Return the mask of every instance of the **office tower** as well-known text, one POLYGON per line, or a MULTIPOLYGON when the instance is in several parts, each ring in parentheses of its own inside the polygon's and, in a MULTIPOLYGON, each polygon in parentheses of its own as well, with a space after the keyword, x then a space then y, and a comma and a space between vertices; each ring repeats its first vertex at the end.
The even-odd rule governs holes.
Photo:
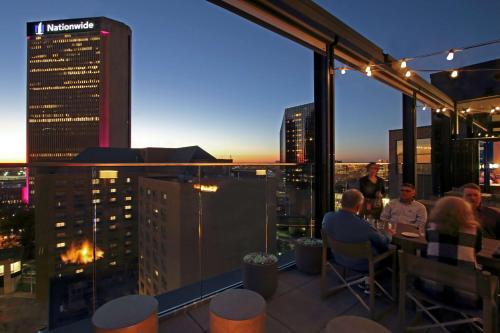
POLYGON ((284 114, 280 131, 280 162, 285 163, 311 163, 314 159, 314 103, 307 104, 286 108, 284 114))
POLYGON ((88 147, 130 147, 131 81, 131 31, 128 25, 103 17, 31 22, 27 24, 27 162, 69 161, 88 147))

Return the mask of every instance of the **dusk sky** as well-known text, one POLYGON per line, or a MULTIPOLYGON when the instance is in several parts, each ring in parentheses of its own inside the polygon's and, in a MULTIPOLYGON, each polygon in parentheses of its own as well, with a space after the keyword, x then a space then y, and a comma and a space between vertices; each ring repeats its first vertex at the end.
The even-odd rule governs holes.
MULTIPOLYGON (((25 161, 26 83, 26 22, 43 20, 103 16, 124 22, 132 28, 132 147, 174 147, 198 145, 219 158, 233 157, 236 162, 249 161, 275 162, 279 157, 279 132, 284 108, 313 101, 313 53, 301 46, 210 3, 199 0, 126 1, 122 0, 50 1, 2 1, 0 13, 0 162, 25 161)), ((355 0, 323 0, 317 2, 338 18, 371 40, 394 57, 406 57, 473 44, 500 38, 500 0, 448 0, 426 1, 390 0, 383 1, 355 0)), ((347 161, 366 161, 388 158, 388 130, 401 127, 401 93, 359 73, 349 72, 336 78, 336 159, 347 161)), ((500 58, 499 44, 456 54, 452 62, 446 61, 444 55, 408 63, 413 68, 447 69, 500 58)), ((430 124, 429 112, 419 111, 418 124, 430 124)))

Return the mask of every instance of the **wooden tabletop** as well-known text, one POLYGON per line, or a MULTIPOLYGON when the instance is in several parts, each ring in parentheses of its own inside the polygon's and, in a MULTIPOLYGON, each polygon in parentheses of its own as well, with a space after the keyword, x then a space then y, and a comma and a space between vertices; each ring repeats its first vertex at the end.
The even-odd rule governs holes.
MULTIPOLYGON (((416 229, 410 225, 398 224, 397 230, 396 234, 393 235, 392 242, 402 248, 406 252, 415 254, 420 250, 425 250, 427 246, 427 242, 424 236, 420 235, 416 238, 403 237, 402 232, 411 232, 416 233, 416 229)), ((477 262, 482 265, 485 270, 491 269, 493 274, 500 274, 500 258, 493 257, 493 253, 496 248, 500 247, 500 240, 498 240, 483 238, 482 243, 482 250, 477 255, 477 262)))

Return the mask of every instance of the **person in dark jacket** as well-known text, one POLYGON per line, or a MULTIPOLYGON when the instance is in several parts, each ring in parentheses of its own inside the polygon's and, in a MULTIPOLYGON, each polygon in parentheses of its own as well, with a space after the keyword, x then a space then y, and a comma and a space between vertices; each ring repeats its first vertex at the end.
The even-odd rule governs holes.
MULTIPOLYGON (((363 204, 364 199, 362 193, 355 189, 350 189, 343 193, 341 201, 342 209, 336 213, 332 212, 328 212, 323 218, 322 227, 329 237, 333 240, 349 243, 356 243, 368 241, 371 243, 372 252, 374 256, 378 255, 388 250, 388 246, 391 240, 391 236, 390 231, 379 232, 366 221, 362 219, 357 215, 363 204)), ((333 253, 334 259, 338 264, 342 265, 354 270, 364 272, 368 270, 368 264, 367 260, 350 258, 333 253)))
POLYGON ((366 166, 367 171, 367 175, 359 179, 359 189, 363 195, 365 200, 362 210, 361 215, 371 215, 378 220, 382 211, 382 198, 386 195, 384 180, 377 176, 378 171, 379 167, 376 162, 371 162, 366 166))
POLYGON ((477 221, 480 223, 482 231, 482 235, 487 238, 490 238, 500 240, 500 212, 494 208, 487 207, 481 204, 481 188, 477 184, 469 183, 463 186, 463 198, 471 205, 472 209, 477 221))

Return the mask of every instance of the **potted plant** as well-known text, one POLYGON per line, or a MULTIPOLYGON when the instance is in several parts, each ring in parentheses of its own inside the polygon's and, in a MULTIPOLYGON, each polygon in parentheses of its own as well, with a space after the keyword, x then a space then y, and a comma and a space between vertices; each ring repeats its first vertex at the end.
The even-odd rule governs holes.
POLYGON ((263 252, 253 252, 244 256, 243 261, 243 282, 244 288, 257 292, 266 299, 273 295, 277 287, 277 263, 278 259, 275 255, 263 252))
POLYGON ((319 274, 321 271, 322 249, 322 240, 313 238, 305 237, 296 239, 295 251, 295 255, 296 265, 299 271, 309 274, 319 274))

